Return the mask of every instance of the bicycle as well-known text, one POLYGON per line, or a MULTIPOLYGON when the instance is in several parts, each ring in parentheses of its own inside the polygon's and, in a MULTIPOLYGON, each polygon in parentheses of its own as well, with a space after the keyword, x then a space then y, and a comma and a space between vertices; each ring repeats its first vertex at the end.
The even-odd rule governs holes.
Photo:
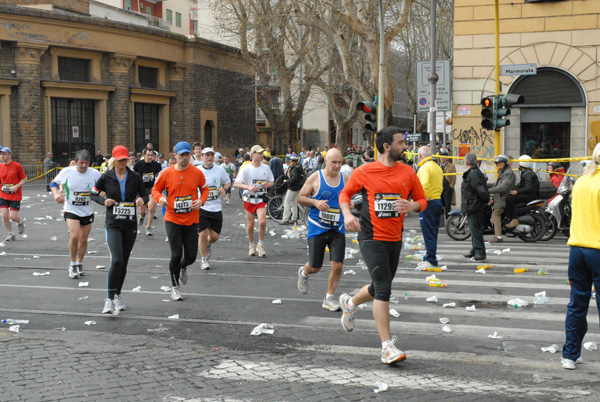
MULTIPOLYGON (((267 203, 267 213, 269 217, 278 223, 283 222, 284 204, 285 195, 276 194, 272 197, 270 197, 267 203)), ((308 215, 309 207, 298 204, 298 216, 297 223, 307 225, 308 219, 308 215)))

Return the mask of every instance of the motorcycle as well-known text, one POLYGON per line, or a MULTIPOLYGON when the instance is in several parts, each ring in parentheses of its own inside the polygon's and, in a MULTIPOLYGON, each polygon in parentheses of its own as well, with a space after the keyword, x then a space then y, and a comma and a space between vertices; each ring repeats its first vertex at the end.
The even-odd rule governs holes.
MULTIPOLYGON (((571 195, 574 184, 578 177, 569 176, 565 176, 557 190, 558 195, 551 201, 546 209, 546 213, 556 226, 557 231, 560 230, 565 236, 569 237, 571 214, 571 195)), ((578 162, 573 162, 567 171, 567 174, 577 176, 581 176, 586 165, 590 161, 582 161, 578 162)))
MULTIPOLYGON (((543 206, 548 199, 555 195, 557 189, 550 183, 544 182, 540 182, 539 198, 524 205, 517 205, 516 209, 516 213, 519 223, 516 227, 511 229, 506 227, 510 220, 503 216, 502 219, 502 233, 510 237, 516 236, 526 242, 534 242, 538 241, 543 237, 547 230, 546 218, 543 215, 543 206)), ((466 214, 462 214, 460 210, 455 210, 450 212, 445 225, 446 231, 449 237, 455 240, 462 241, 468 239, 471 235, 466 214)), ((485 206, 483 234, 494 234, 494 228, 491 220, 492 206, 485 206)))

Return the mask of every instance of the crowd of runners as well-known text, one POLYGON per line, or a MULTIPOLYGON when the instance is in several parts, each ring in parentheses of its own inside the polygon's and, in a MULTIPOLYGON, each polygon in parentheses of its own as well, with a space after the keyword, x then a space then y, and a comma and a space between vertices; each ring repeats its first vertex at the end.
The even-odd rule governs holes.
MULTIPOLYGON (((265 258, 267 254, 264 242, 267 223, 267 200, 269 189, 275 185, 274 168, 262 162, 270 150, 257 145, 251 147, 240 169, 212 148, 181 141, 174 146, 172 156, 165 162, 149 143, 138 162, 124 146, 116 146, 99 171, 91 168, 92 156, 84 150, 78 152, 72 166, 62 169, 49 186, 57 203, 64 204, 63 213, 70 235, 68 246, 70 259, 68 277, 75 279, 85 275, 84 264, 88 237, 95 216, 92 201, 105 207, 105 235, 111 258, 107 287, 107 294, 102 313, 115 315, 126 309, 121 293, 126 276, 129 258, 138 234, 138 228, 146 218, 145 235, 153 237, 152 224, 157 206, 161 206, 170 254, 171 301, 183 301, 181 286, 188 282, 188 271, 200 256, 199 269, 210 269, 211 245, 219 239, 223 223, 222 202, 229 203, 232 186, 242 191, 249 255, 265 258), (258 239, 255 244, 255 221, 258 222, 258 239)), ((343 172, 345 158, 337 148, 327 149, 321 169, 314 170, 294 194, 294 201, 308 207, 308 261, 297 270, 297 287, 302 294, 308 293, 310 276, 319 272, 323 266, 325 254, 329 250, 331 268, 322 307, 331 311, 341 311, 341 325, 347 331, 352 331, 359 305, 372 301, 374 318, 381 342, 381 362, 388 364, 404 360, 407 356, 395 345, 396 337, 390 334, 389 302, 402 248, 403 223, 407 212, 422 213, 432 205, 431 190, 424 186, 413 168, 404 162, 407 142, 398 128, 388 127, 378 132, 375 145, 380 157, 355 169, 351 175, 343 172), (346 231, 358 232, 358 244, 371 278, 355 295, 343 294, 336 298, 335 293, 342 274, 346 245, 346 231), (353 213, 352 196, 362 194, 363 202, 359 219, 353 213)), ((0 167, 0 211, 8 236, 5 241, 15 241, 12 222, 22 234, 26 227, 19 215, 22 185, 28 180, 21 165, 13 161, 11 149, 0 148, 2 163, 0 167)), ((570 361, 577 361, 582 336, 562 355, 570 361)), ((297 156, 290 151, 290 167, 297 164, 297 156)), ((600 160, 600 148, 594 152, 594 158, 600 160)), ((435 260, 423 263, 436 264, 435 260)))

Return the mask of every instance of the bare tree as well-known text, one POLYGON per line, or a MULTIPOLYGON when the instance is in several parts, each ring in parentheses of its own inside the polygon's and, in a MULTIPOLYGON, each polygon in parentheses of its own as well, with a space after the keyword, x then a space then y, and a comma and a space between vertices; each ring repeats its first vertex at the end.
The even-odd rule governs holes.
MULTIPOLYGON (((379 0, 305 0, 299 2, 295 10, 298 23, 321 30, 330 42, 334 44, 338 53, 340 66, 344 79, 362 99, 370 99, 378 92, 379 72, 379 0)), ((389 44, 404 28, 408 20, 409 13, 415 0, 384 0, 385 31, 384 39, 385 81, 385 99, 386 121, 389 118, 393 101, 393 85, 390 74, 390 62, 389 44)), ((350 105, 350 109, 355 109, 356 102, 350 105)))
POLYGON ((307 60, 306 55, 309 50, 313 52, 320 48, 320 31, 314 28, 303 29, 302 37, 292 15, 296 2, 292 0, 219 0, 212 4, 218 16, 221 28, 238 38, 243 59, 256 76, 257 104, 266 116, 273 131, 276 149, 283 149, 288 144, 295 144, 297 126, 314 83, 330 66, 321 64, 322 58, 313 58, 307 60), (299 64, 303 62, 304 76, 301 83, 297 80, 299 64))
MULTIPOLYGON (((416 61, 430 60, 430 49, 431 39, 430 34, 431 0, 416 0, 410 13, 408 22, 405 29, 401 30, 390 46, 394 49, 395 63, 399 68, 400 78, 406 85, 409 99, 407 105, 414 115, 416 112, 416 61)), ((437 0, 437 27, 436 58, 452 60, 453 50, 453 20, 454 0, 437 0)), ((425 113, 419 123, 418 132, 427 125, 425 113)))

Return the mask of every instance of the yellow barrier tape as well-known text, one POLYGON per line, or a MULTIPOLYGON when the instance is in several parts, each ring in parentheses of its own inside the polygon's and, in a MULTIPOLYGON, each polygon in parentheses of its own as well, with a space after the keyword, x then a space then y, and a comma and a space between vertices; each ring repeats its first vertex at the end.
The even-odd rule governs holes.
MULTIPOLYGON (((547 163, 552 162, 566 162, 579 161, 592 160, 592 156, 586 156, 584 157, 561 158, 549 159, 531 159, 526 161, 529 162, 535 163, 539 162, 543 162, 547 163)), ((427 161, 433 158, 459 159, 461 160, 465 157, 461 157, 445 155, 435 154, 437 155, 432 155, 421 160, 417 165, 420 166, 427 161)), ((481 158, 477 158, 478 161, 490 161, 492 162, 496 159, 481 158)), ((519 162, 519 159, 509 159, 509 162, 519 162)))
MULTIPOLYGON (((548 173, 555 174, 572 177, 578 178, 582 176, 581 175, 577 175, 560 172, 548 171, 541 169, 531 169, 533 170, 548 173)), ((443 176, 454 176, 461 175, 465 172, 459 172, 455 173, 444 173, 443 176)), ((490 173, 497 173, 497 170, 489 170, 487 171, 483 171, 481 172, 485 174, 490 173)), ((518 169, 512 169, 513 171, 517 171, 520 169, 516 168, 518 169)))

